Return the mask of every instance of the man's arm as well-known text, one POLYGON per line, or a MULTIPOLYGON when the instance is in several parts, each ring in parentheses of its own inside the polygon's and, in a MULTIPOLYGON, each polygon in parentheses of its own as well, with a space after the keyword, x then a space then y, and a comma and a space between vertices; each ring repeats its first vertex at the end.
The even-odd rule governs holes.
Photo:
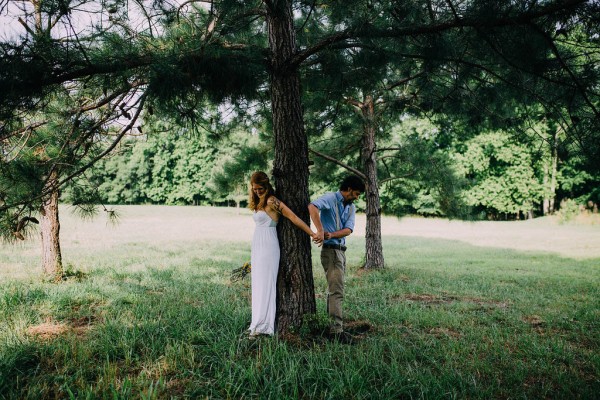
POLYGON ((349 235, 353 232, 355 223, 355 209, 354 205, 351 205, 350 213, 348 218, 346 222, 344 223, 344 227, 336 231, 332 232, 325 232, 325 240, 333 238, 340 239, 345 237, 349 235))
POLYGON ((324 235, 324 239, 329 240, 327 239, 338 238, 343 238, 351 234, 352 230, 349 228, 343 228, 343 229, 333 232, 325 232, 324 235))

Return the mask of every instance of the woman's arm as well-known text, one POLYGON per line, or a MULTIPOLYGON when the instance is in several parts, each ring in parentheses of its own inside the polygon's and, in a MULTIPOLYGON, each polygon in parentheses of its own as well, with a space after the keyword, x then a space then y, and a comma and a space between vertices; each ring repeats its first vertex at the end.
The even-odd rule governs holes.
POLYGON ((267 202, 267 205, 279 214, 287 218, 295 225, 306 233, 313 238, 316 233, 312 231, 308 225, 302 220, 288 207, 282 202, 278 199, 273 196, 270 196, 267 202))
POLYGON ((312 203, 308 205, 309 215, 317 230, 316 237, 314 240, 320 247, 326 238, 325 235, 320 218, 320 214, 319 209, 312 203))

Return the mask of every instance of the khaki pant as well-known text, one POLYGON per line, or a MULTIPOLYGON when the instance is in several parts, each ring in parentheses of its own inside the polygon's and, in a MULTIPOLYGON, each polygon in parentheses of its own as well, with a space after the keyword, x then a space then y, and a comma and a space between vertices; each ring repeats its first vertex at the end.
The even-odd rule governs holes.
POLYGON ((323 266, 328 285, 327 308, 328 314, 332 320, 332 324, 330 328, 330 333, 339 333, 343 331, 342 306, 344 295, 344 279, 346 260, 345 254, 342 250, 332 249, 322 249, 321 254, 321 262, 323 266))

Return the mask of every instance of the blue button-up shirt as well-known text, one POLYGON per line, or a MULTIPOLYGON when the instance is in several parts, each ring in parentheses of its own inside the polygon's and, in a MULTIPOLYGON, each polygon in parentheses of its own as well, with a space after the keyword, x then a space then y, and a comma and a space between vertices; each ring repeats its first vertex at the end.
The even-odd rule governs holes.
MULTIPOLYGON (((340 191, 327 193, 310 203, 320 210, 320 218, 324 231, 331 232, 347 228, 354 232, 355 218, 355 208, 354 204, 351 204, 344 206, 344 200, 340 191), (339 211, 340 225, 339 229, 336 226, 336 215, 334 207, 337 207, 339 211)), ((345 238, 332 238, 324 241, 327 244, 338 244, 345 245, 345 238)))

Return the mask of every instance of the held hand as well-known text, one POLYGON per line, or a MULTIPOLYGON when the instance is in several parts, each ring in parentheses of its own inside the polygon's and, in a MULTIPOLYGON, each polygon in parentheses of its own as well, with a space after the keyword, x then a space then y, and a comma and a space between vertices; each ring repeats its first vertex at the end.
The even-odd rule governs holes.
POLYGON ((314 234, 313 239, 313 240, 317 245, 321 246, 323 242, 324 238, 324 232, 322 231, 318 231, 314 234))
POLYGON ((319 242, 319 237, 318 233, 314 232, 311 235, 311 237, 314 243, 318 244, 319 248, 321 246, 322 242, 319 242))
POLYGON ((324 239, 327 240, 331 239, 332 238, 332 234, 329 232, 324 232, 324 239))

